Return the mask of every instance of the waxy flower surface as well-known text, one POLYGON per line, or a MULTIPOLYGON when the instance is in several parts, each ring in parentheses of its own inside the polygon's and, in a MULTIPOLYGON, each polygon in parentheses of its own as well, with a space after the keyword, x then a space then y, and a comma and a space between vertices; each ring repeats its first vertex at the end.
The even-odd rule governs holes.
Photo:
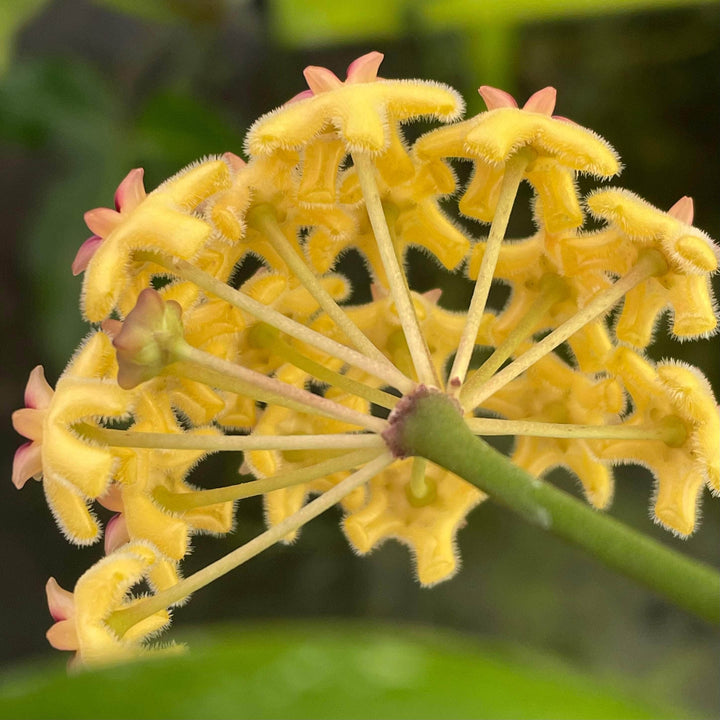
POLYGON ((472 509, 487 496, 469 482, 402 444, 402 427, 421 397, 442 396, 476 436, 517 436, 510 460, 537 477, 563 466, 577 477, 589 503, 601 510, 611 506, 616 463, 645 465, 655 477, 654 518, 682 537, 694 532, 703 487, 720 492, 720 418, 710 385, 697 369, 670 361, 654 364, 645 355, 663 311, 672 312, 672 333, 680 338, 707 337, 718 328, 710 277, 717 269, 718 247, 692 224, 692 201, 685 197, 666 214, 624 189, 605 187, 581 198, 575 181, 579 173, 606 180, 621 172, 618 156, 604 139, 554 112, 557 95, 552 87, 536 92, 522 107, 503 90, 482 86, 487 111, 462 121, 463 102, 451 87, 420 80, 390 80, 377 76, 383 55, 373 52, 353 62, 344 81, 323 67, 304 71, 309 89, 253 123, 246 138, 247 163, 232 152, 198 162, 146 194, 140 170, 132 170, 118 188, 115 210, 100 208, 85 214, 94 236, 80 249, 72 270, 84 273, 82 307, 86 320, 102 325, 84 343, 53 391, 36 367, 27 386, 26 407, 14 416, 15 428, 30 441, 16 455, 12 481, 18 486, 42 474, 50 507, 68 540, 82 545, 101 539, 94 504, 117 513, 106 528, 105 556, 80 579, 72 596, 51 582, 48 592, 57 623, 48 634, 53 646, 79 652, 84 664, 135 657, 143 640, 170 621, 166 609, 275 542, 294 540, 303 525, 336 503, 343 509, 342 529, 353 549, 364 555, 391 538, 408 546, 419 583, 429 586, 450 578, 459 568, 458 535, 472 509), (190 552, 193 534, 231 532, 235 501, 263 495, 268 530, 211 567, 180 581, 174 567, 190 552), (418 248, 448 270, 461 268, 476 285, 467 310, 449 310, 439 290, 410 287, 405 271, 409 248, 418 248), (255 479, 224 487, 197 488, 187 476, 208 453, 239 452, 238 465, 255 479), (525 181, 532 187, 535 232, 526 239, 504 239, 518 188, 525 181), (337 271, 339 258, 353 251, 370 284, 337 271), (421 119, 442 123, 410 144, 404 124, 421 119), (487 304, 493 282, 509 287, 509 300, 498 307, 487 304), (458 185, 455 159, 472 161, 474 173, 465 187, 458 185), (235 281, 247 255, 261 260, 253 276, 235 281), (132 585, 145 576, 153 593, 132 600, 132 585), (460 214, 475 220, 472 234, 457 221, 460 214), (584 227, 588 212, 601 226, 584 227), (606 319, 617 306, 617 322, 606 319))

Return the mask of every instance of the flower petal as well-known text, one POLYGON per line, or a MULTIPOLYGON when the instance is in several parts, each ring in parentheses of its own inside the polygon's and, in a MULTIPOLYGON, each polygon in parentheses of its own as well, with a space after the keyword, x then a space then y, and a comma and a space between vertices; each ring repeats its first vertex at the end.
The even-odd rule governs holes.
POLYGON ((489 86, 482 86, 477 90, 485 102, 488 110, 492 110, 502 107, 509 107, 518 108, 517 103, 513 97, 508 93, 500 89, 489 86))
POLYGON ((70 619, 74 614, 74 598, 73 593, 62 588, 52 576, 46 584, 45 588, 49 610, 51 615, 56 622, 70 619))
POLYGON ((38 409, 26 407, 13 412, 12 417, 12 423, 15 430, 24 437, 33 441, 41 441, 43 432, 43 423, 46 412, 38 409))
POLYGON ((129 542, 130 538, 125 520, 123 514, 115 514, 108 522, 105 529, 105 533, 104 548, 107 556, 123 545, 129 542))
POLYGON ((95 234, 103 238, 107 237, 113 230, 117 228, 122 221, 122 217, 120 213, 109 208, 99 207, 85 212, 84 217, 85 222, 89 229, 95 234))
POLYGON ((384 58, 383 54, 375 50, 356 59, 348 66, 347 73, 347 82, 352 83, 372 82, 377 80, 377 71, 384 58))
POLYGON ((74 621, 66 620, 61 620, 50 627, 46 634, 47 640, 53 648, 60 650, 68 651, 77 650, 79 645, 74 621))
POLYGON ((16 488, 22 489, 27 481, 33 477, 38 477, 42 472, 41 444, 33 442, 31 443, 25 443, 16 450, 13 461, 12 474, 12 481, 16 488))
POLYGON ((135 168, 129 172, 117 188, 114 198, 116 210, 123 213, 131 211, 145 199, 146 193, 143 182, 144 168, 135 168))
POLYGON ((104 239, 98 235, 93 235, 82 244, 78 250, 71 266, 72 274, 76 276, 85 271, 91 259, 104 239))
POLYGON ((668 214, 680 221, 688 225, 692 225, 694 214, 694 208, 693 199, 688 196, 683 196, 668 210, 668 214))
POLYGON ((549 86, 534 93, 527 101, 523 107, 524 110, 534 112, 540 113, 551 116, 555 107, 557 95, 557 90, 553 87, 549 86))
POLYGON ((327 68, 316 66, 309 66, 302 72, 310 89, 314 95, 333 90, 343 85, 343 84, 335 74, 327 68))
POLYGON ((45 379, 43 367, 39 364, 31 372, 25 389, 24 402, 26 408, 36 408, 42 410, 48 407, 54 395, 54 391, 45 379))

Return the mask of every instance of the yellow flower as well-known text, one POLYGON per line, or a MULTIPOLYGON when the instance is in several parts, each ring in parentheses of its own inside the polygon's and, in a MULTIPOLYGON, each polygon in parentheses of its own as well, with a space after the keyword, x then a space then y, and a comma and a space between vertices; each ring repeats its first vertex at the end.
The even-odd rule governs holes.
POLYGON ((657 367, 630 349, 620 347, 616 352, 611 364, 613 370, 622 381, 633 400, 634 412, 624 420, 623 425, 664 425, 675 431, 675 441, 671 443, 651 440, 609 440, 600 445, 599 456, 616 462, 636 463, 647 467, 655 476, 657 484, 654 512, 655 518, 666 527, 683 536, 690 534, 696 526, 698 501, 703 485, 708 483, 714 491, 718 492, 718 470, 720 464, 720 422, 718 411, 708 383, 697 369, 671 363, 661 363, 657 367))
POLYGON ((127 593, 139 581, 149 578, 154 565, 162 561, 153 547, 145 543, 133 543, 101 560, 80 577, 72 593, 61 588, 53 578, 48 581, 46 589, 49 609, 56 623, 48 630, 47 637, 51 645, 57 649, 76 652, 71 664, 73 668, 102 666, 159 654, 175 653, 183 649, 174 645, 159 649, 143 647, 145 642, 170 624, 170 614, 165 610, 154 614, 134 626, 120 639, 107 623, 107 618, 112 612, 132 605, 137 600, 128 600, 127 593))
MULTIPOLYGON (((483 403, 483 408, 500 414, 509 420, 530 420, 571 425, 608 425, 616 422, 625 405, 625 396, 619 383, 613 379, 594 381, 583 373, 572 368, 556 356, 546 356, 535 364, 526 374, 512 382, 483 403)), ((555 467, 566 467, 579 478, 588 500, 594 506, 604 510, 611 503, 613 492, 613 477, 607 462, 599 460, 591 439, 518 436, 512 458, 514 462, 536 476, 543 476, 555 467)))
POLYGON ((400 460, 371 480, 368 487, 369 500, 366 505, 348 514, 343 522, 343 529, 351 544, 360 554, 366 554, 386 540, 393 538, 408 546, 413 554, 418 580, 422 585, 429 586, 450 578, 458 570, 458 556, 455 539, 457 532, 464 524, 466 516, 485 496, 478 490, 460 478, 430 463, 427 468, 425 481, 430 484, 430 497, 425 501, 416 501, 408 491, 408 479, 412 460, 400 460))
POLYGON ((547 229, 552 233, 578 227, 584 220, 574 185, 574 170, 602 177, 609 177, 619 172, 620 166, 617 156, 610 146, 594 133, 563 118, 550 117, 555 106, 555 89, 549 87, 535 93, 520 110, 511 95, 484 85, 479 91, 486 103, 488 111, 466 121, 431 131, 416 142, 414 152, 419 159, 437 167, 445 157, 470 158, 475 164, 474 174, 459 205, 460 212, 488 223, 493 219, 503 180, 506 162, 525 148, 531 151, 525 177, 534 187, 540 199, 540 214, 547 229))
MULTIPOLYGON (((178 513, 167 510, 157 500, 155 494, 159 487, 171 493, 186 493, 196 489, 184 481, 191 471, 207 454, 196 450, 170 450, 138 448, 126 449, 117 448, 116 452, 121 460, 114 474, 115 484, 110 495, 99 498, 100 503, 119 514, 106 530, 106 551, 111 551, 128 540, 149 541, 166 557, 179 561, 189 552, 189 538, 196 533, 226 534, 233 528, 233 502, 227 502, 189 510, 178 513)), ((183 429, 178 425, 171 403, 171 398, 151 390, 141 396, 134 411, 135 420, 129 431, 137 433, 148 432, 160 432, 168 434, 183 434, 183 429)), ((219 431, 211 426, 188 431, 190 435, 220 435, 219 431)))
MULTIPOLYGON (((592 296, 610 286, 610 280, 600 273, 587 274, 579 278, 567 274, 556 258, 555 247, 564 245, 566 235, 552 236, 542 230, 527 240, 503 243, 493 277, 511 286, 511 296, 490 329, 490 344, 498 345, 550 295, 553 302, 538 316, 530 329, 533 333, 556 327, 577 313, 592 296)), ((605 360, 612 347, 609 332, 604 322, 600 320, 588 324, 567 340, 579 365, 585 372, 601 372, 605 367, 605 360)), ((476 279, 485 250, 485 242, 475 243, 469 262, 468 274, 471 279, 476 279)))
POLYGON ((223 160, 210 160, 189 168, 164 183, 151 193, 111 230, 95 250, 87 266, 83 285, 82 304, 85 317, 92 322, 103 321, 117 307, 124 315, 133 307, 140 291, 149 284, 155 270, 142 264, 138 267, 133 261, 133 252, 140 250, 162 251, 172 256, 189 260, 199 251, 210 236, 211 227, 191 213, 206 199, 229 184, 230 172, 227 162, 223 160))
POLYGON ((569 271, 581 271, 590 266, 620 275, 626 273, 635 263, 641 250, 651 247, 661 252, 668 263, 668 270, 660 276, 650 278, 627 294, 615 329, 618 339, 641 349, 651 342, 658 315, 669 307, 673 313, 672 333, 681 338, 706 337, 717 331, 716 306, 708 276, 717 270, 717 249, 706 234, 691 226, 693 212, 691 198, 683 198, 666 214, 627 190, 613 189, 593 193, 586 202, 595 216, 609 222, 609 229, 577 238, 563 249, 569 271))
POLYGON ((383 56, 375 51, 357 60, 349 68, 345 84, 326 68, 308 67, 304 73, 312 94, 307 94, 262 117, 254 123, 247 135, 246 148, 251 155, 264 155, 279 150, 300 149, 329 127, 336 129, 349 151, 380 153, 390 145, 390 134, 388 130, 395 122, 430 116, 445 122, 454 119, 462 112, 463 102, 456 92, 439 83, 416 80, 378 80, 376 73, 383 56))
POLYGON ((98 523, 88 507, 88 501, 97 498, 105 492, 118 461, 112 450, 95 445, 79 436, 75 429, 79 425, 98 427, 101 418, 125 419, 129 417, 135 402, 134 396, 119 388, 107 375, 112 357, 109 341, 103 333, 96 333, 89 338, 60 378, 53 393, 36 368, 29 384, 29 400, 38 406, 19 412, 16 421, 19 432, 32 434, 33 444, 20 454, 14 481, 21 488, 20 478, 31 472, 37 477, 42 473, 44 491, 51 510, 61 530, 70 541, 80 545, 92 543, 100 537, 98 523))

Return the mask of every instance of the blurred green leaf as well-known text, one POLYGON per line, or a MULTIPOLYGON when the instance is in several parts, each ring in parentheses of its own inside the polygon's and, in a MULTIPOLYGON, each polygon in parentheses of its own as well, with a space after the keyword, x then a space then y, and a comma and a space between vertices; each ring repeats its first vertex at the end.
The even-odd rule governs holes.
POLYGON ((425 0, 419 4, 427 22, 434 24, 437 29, 448 27, 462 28, 490 23, 517 21, 533 21, 593 15, 606 15, 616 13, 646 11, 714 3, 717 0, 608 0, 601 2, 593 0, 514 0, 510 3, 505 0, 425 0))
POLYGON ((0 718, 49 718, 439 718, 659 718, 688 717, 687 713, 670 711, 633 698, 555 662, 505 647, 477 644, 426 630, 325 624, 317 627, 274 625, 245 629, 224 626, 192 640, 194 649, 188 655, 67 677, 62 667, 46 665, 7 674, 0 685, 0 718))
POLYGON ((0 0, 0 77, 4 76, 9 64, 13 49, 15 36, 29 20, 34 17, 48 4, 49 0, 0 0))
POLYGON ((169 167, 166 174, 172 174, 192 161, 209 154, 230 151, 240 154, 242 150, 243 119, 236 124, 228 120, 218 111, 190 95, 167 90, 151 97, 138 117, 135 132, 135 140, 139 153, 148 160, 169 167))
POLYGON ((76 145, 81 147, 93 144, 106 132, 109 125, 117 120, 118 106, 105 79, 87 63, 58 58, 45 58, 15 64, 11 73, 0 86, 0 137, 20 143, 31 148, 41 148, 47 143, 68 148, 76 145))
POLYGON ((360 12, 356 3, 347 3, 336 0, 272 0, 269 5, 272 32, 279 41, 289 46, 311 47, 325 44, 366 39, 391 38, 405 34, 404 11, 409 4, 407 0, 363 0, 360 12))
POLYGON ((105 6, 119 12, 146 20, 164 23, 188 20, 192 22, 214 21, 224 16, 230 4, 231 0, 180 0, 93 0, 96 4, 105 6))
POLYGON ((172 7, 172 3, 167 0, 94 0, 96 4, 107 7, 117 12, 152 21, 161 22, 170 22, 177 21, 178 18, 172 7))

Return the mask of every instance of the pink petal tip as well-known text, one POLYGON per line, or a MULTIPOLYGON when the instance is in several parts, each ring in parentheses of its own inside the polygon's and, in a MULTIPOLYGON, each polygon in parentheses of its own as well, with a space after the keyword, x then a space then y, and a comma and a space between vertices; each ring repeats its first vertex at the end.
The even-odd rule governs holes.
POLYGON ((316 66, 309 66, 302 72, 310 89, 314 95, 337 89, 343 84, 335 74, 327 68, 316 66))
POLYGON ((671 208, 667 213, 679 221, 688 225, 692 225, 694 217, 694 206, 693 199, 688 196, 682 196, 671 208))
POLYGON ((115 207, 117 211, 129 212, 139 205, 146 198, 146 192, 144 186, 144 168, 135 168, 130 171, 118 186, 114 198, 115 207))
POLYGON ((505 107, 511 107, 518 108, 517 103, 513 97, 508 93, 500 89, 489 86, 482 86, 477 90, 485 102, 488 110, 492 110, 505 107))
POLYGON ((347 81, 351 83, 365 83, 377 80, 377 72, 384 58, 383 54, 375 50, 356 59, 348 66, 347 73, 347 81))
POLYGON ((51 615, 56 622, 67 620, 74 614, 74 600, 73 593, 62 588, 52 576, 46 584, 45 588, 49 610, 51 615))
POLYGON ((71 267, 73 275, 76 276, 85 271, 87 268, 91 259, 102 242, 102 237, 97 235, 93 235, 82 244, 78 250, 71 267))
POLYGON ((544 114, 550 116, 553 112, 556 104, 557 92, 554 87, 549 86, 536 92, 528 99, 523 108, 525 110, 544 114))
POLYGON ((27 481, 31 478, 40 476, 42 470, 41 447, 39 443, 31 442, 22 445, 15 451, 12 468, 12 481, 15 487, 19 490, 23 488, 27 481))
POLYGON ((24 396, 25 408, 46 409, 49 405, 54 395, 54 391, 45 378, 43 366, 38 364, 31 372, 26 385, 24 396))

